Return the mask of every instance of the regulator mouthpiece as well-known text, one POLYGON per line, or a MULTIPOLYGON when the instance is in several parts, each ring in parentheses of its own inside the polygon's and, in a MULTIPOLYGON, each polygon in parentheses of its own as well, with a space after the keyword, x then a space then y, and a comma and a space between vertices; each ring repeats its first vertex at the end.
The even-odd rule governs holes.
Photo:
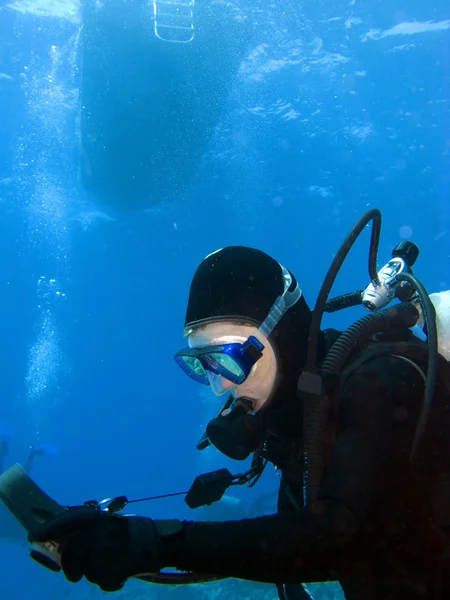
POLYGON ((206 431, 210 443, 218 449, 223 454, 235 460, 245 460, 258 446, 262 441, 265 434, 265 424, 262 412, 252 413, 252 403, 250 399, 240 397, 230 406, 208 423, 206 431))

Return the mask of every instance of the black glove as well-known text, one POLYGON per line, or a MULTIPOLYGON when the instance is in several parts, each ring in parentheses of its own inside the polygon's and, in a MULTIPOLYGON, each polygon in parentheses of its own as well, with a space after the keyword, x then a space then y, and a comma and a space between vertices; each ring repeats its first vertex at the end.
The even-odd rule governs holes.
POLYGON ((161 567, 159 553, 159 533, 156 524, 149 518, 134 516, 121 516, 102 512, 91 504, 72 508, 43 525, 32 537, 33 541, 40 542, 52 541, 60 543, 61 563, 66 579, 74 583, 80 581, 83 576, 92 583, 96 584, 104 591, 116 591, 122 588, 127 578, 146 573, 157 573, 161 567))

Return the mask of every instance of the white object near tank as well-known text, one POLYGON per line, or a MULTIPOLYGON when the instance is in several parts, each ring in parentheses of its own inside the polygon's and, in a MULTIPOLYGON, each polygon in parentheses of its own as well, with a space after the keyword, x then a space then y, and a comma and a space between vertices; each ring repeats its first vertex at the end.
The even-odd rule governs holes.
MULTIPOLYGON (((448 361, 450 361, 450 290, 446 290, 446 291, 430 294, 430 299, 435 307, 436 315, 436 321, 438 337, 438 352, 448 361)), ((422 313, 419 305, 420 318, 417 324, 422 328, 424 327, 424 322, 422 313)))

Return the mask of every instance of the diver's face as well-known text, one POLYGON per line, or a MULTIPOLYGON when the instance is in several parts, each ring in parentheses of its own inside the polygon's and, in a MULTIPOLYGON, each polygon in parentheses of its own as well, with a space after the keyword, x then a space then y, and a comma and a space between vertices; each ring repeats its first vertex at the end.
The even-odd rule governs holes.
POLYGON ((262 356, 255 364, 246 380, 238 385, 220 375, 208 371, 208 378, 212 392, 218 396, 230 392, 236 400, 240 397, 250 398, 253 403, 253 411, 258 411, 266 402, 272 393, 275 386, 277 370, 277 363, 274 350, 268 339, 259 332, 256 326, 240 325, 224 321, 208 324, 200 329, 193 331, 188 338, 188 345, 192 348, 203 348, 209 346, 233 343, 244 343, 250 335, 258 338, 264 345, 262 356))

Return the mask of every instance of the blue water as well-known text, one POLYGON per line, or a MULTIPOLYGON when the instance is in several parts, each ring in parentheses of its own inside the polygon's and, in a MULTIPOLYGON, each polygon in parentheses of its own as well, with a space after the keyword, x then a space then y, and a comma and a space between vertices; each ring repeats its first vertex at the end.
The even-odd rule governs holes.
MULTIPOLYGON (((412 239, 422 250, 415 270, 430 292, 450 288, 450 8, 447 1, 399 0, 390 3, 347 1, 234 3, 255 25, 254 34, 215 131, 186 193, 170 203, 161 202, 141 213, 110 209, 82 188, 78 179, 78 65, 79 7, 69 1, 19 0, 0 5, 0 299, 1 365, 0 422, 15 430, 7 463, 24 462, 30 444, 53 443, 60 452, 37 458, 33 478, 62 504, 125 494, 130 498, 187 490, 196 474, 223 466, 237 472, 243 468, 211 451, 201 455, 194 447, 218 403, 179 372, 172 357, 180 346, 189 282, 203 256, 227 244, 245 244, 265 250, 294 272, 311 306, 333 254, 356 219, 369 208, 381 208, 384 216, 380 261, 384 264, 400 239, 412 239)), ((24 545, 0 541, 1 599, 97 598, 102 594, 85 583, 75 587, 31 562, 24 545)), ((201 598, 237 596, 275 598, 273 587, 239 583, 172 591, 136 583, 127 585, 119 598, 201 598)), ((335 294, 363 288, 367 283, 367 234, 355 246, 336 285, 335 294)), ((155 517, 197 518, 179 498, 139 505, 139 513, 155 517)), ((243 503, 276 489, 277 477, 269 468, 256 489, 232 491, 243 503)), ((361 308, 327 319, 324 325, 344 327, 363 313, 361 308)), ((316 597, 333 598, 334 590, 326 587, 316 597)))

